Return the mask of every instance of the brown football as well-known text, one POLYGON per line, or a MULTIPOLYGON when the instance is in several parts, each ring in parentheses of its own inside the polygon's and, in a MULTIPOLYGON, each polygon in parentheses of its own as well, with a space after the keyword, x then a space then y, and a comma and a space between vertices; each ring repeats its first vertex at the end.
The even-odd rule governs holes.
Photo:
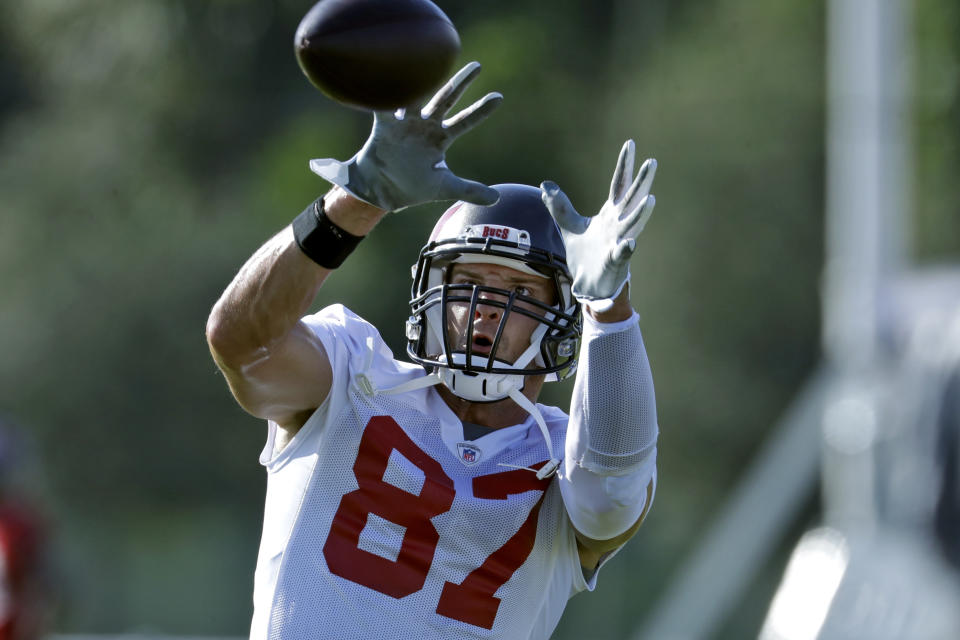
POLYGON ((430 0, 320 0, 306 14, 297 28, 294 45, 299 65, 312 84, 333 100, 349 106, 377 110, 390 110, 416 104, 445 80, 460 50, 459 35, 449 18, 430 0))

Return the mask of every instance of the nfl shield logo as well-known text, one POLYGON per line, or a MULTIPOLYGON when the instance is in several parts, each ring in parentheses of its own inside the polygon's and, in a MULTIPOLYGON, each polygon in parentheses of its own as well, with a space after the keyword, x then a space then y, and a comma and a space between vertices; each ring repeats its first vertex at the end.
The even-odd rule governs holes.
POLYGON ((476 464, 481 459, 481 452, 479 448, 469 443, 458 443, 458 449, 461 461, 468 465, 476 464))

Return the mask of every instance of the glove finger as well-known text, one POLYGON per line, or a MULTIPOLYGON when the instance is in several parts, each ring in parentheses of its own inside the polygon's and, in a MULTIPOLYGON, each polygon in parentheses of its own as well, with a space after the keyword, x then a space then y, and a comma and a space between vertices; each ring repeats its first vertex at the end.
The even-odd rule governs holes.
POLYGON ((474 61, 467 64, 451 78, 445 84, 421 110, 421 117, 426 118, 441 118, 457 101, 480 70, 481 65, 474 61))
POLYGON ((471 129, 488 117, 502 102, 503 96, 497 92, 491 92, 470 106, 443 122, 449 139, 454 139, 471 129))
POLYGON ((631 238, 636 238, 642 231, 653 212, 655 206, 656 200, 654 196, 650 194, 643 199, 638 207, 631 211, 621 222, 621 228, 623 230, 619 235, 620 239, 631 238))
POLYGON ((628 139, 624 144, 619 155, 618 160, 610 188, 609 200, 614 203, 619 202, 627 188, 633 175, 635 152, 635 144, 632 139, 628 139))
POLYGON ((483 206, 488 206, 494 204, 499 200, 500 194, 493 188, 478 182, 457 177, 449 171, 443 179, 438 195, 438 199, 447 200, 459 200, 483 206))
POLYGON ((611 259, 614 264, 619 264, 629 259, 635 249, 636 243, 633 238, 626 238, 621 240, 611 254, 611 259))
POLYGON ((344 187, 349 180, 348 165, 334 159, 328 158, 322 159, 310 159, 309 164, 311 171, 332 183, 344 187))
POLYGON ((580 233, 589 223, 574 208, 567 195, 561 190, 557 184, 551 181, 546 181, 541 184, 541 197, 550 214, 562 231, 580 233))
POLYGON ((649 194, 656 171, 657 167, 657 161, 651 158, 645 161, 641 167, 636 178, 631 186, 624 199, 623 210, 629 210, 633 208, 649 194))

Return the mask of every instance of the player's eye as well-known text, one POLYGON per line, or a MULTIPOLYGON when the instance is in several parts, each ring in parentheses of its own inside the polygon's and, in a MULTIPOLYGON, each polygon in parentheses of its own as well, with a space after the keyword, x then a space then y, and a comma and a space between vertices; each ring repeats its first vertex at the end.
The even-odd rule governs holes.
POLYGON ((517 295, 521 295, 531 297, 533 296, 533 293, 529 287, 523 285, 519 285, 514 287, 514 291, 517 295))

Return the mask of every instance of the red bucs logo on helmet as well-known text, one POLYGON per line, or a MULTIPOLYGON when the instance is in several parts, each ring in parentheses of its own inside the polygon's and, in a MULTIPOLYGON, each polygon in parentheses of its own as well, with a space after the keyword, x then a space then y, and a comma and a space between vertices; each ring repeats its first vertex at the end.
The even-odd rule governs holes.
POLYGON ((466 226, 460 234, 460 238, 492 238, 516 243, 520 248, 527 248, 531 245, 530 233, 525 230, 503 225, 484 224, 466 226))
POLYGON ((510 230, 508 227, 493 227, 488 225, 484 225, 481 235, 483 237, 493 237, 503 239, 505 240, 509 238, 510 230))

